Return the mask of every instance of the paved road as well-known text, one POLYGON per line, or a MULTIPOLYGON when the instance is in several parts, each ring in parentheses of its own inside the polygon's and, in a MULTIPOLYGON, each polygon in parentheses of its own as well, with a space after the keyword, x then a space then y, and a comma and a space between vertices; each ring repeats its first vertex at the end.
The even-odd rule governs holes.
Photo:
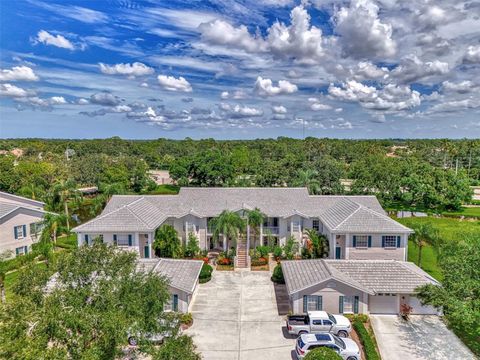
POLYGON ((412 315, 411 320, 407 323, 401 320, 395 315, 371 315, 371 320, 381 355, 382 360, 475 360, 476 358, 469 350, 445 325, 438 316, 430 315, 431 316, 412 315))
POLYGON ((192 309, 194 324, 187 332, 194 337, 194 341, 205 360, 291 360, 295 339, 284 335, 284 315, 288 308, 288 302, 284 288, 275 288, 270 280, 270 272, 252 272, 248 271, 236 272, 219 271, 214 273, 211 281, 205 284, 201 284, 195 297, 192 309))

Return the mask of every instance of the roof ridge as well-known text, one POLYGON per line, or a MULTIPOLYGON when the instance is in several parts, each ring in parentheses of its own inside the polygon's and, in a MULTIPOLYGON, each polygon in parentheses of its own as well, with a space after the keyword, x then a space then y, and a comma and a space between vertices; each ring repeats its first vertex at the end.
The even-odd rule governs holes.
POLYGON ((129 212, 133 215, 145 225, 146 225, 147 228, 151 228, 149 224, 147 223, 131 209, 130 210, 130 205, 132 205, 141 201, 141 200, 145 200, 143 196, 142 197, 134 201, 133 202, 126 205, 125 206, 129 212))
POLYGON ((357 204, 362 208, 363 208, 367 211, 374 214, 379 216, 385 219, 393 222, 400 225, 406 229, 411 230, 411 229, 396 221, 388 216, 384 214, 382 214, 372 209, 361 204, 357 204))
MULTIPOLYGON (((333 230, 337 229, 339 227, 351 217, 361 208, 361 205, 349 199, 344 199, 344 200, 349 202, 353 204, 358 206, 357 209, 352 212, 344 219, 338 224, 337 224, 333 230)), ((334 207, 332 206, 332 207, 330 209, 334 207)))

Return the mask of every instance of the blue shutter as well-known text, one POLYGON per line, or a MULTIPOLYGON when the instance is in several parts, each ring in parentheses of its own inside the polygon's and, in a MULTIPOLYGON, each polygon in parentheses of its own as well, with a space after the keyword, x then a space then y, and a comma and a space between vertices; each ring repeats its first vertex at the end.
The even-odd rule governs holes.
POLYGON ((353 247, 356 247, 356 237, 354 234, 353 239, 353 247))
POLYGON ((26 246, 24 246, 24 254, 27 254, 28 252, 28 247, 26 246))
POLYGON ((382 248, 386 247, 385 246, 385 236, 382 236, 382 248))
POLYGON ((341 314, 343 313, 343 309, 344 303, 343 305, 344 300, 344 296, 339 296, 339 313, 341 314))
POLYGON ((115 234, 113 234, 113 237, 114 245, 118 245, 117 239, 117 235, 115 234))
POLYGON ((397 248, 400 248, 401 246, 401 236, 397 236, 397 248))
POLYGON ((317 303, 316 310, 322 310, 323 303, 322 298, 322 296, 317 296, 317 303))
POLYGON ((128 245, 131 246, 133 245, 132 239, 132 235, 130 233, 128 236, 128 245))
POLYGON ((354 313, 357 314, 358 314, 359 308, 359 298, 358 296, 354 296, 354 313))
POLYGON ((87 245, 89 244, 89 241, 88 236, 86 233, 84 236, 84 240, 87 245))
POLYGON ((368 246, 369 248, 372 247, 372 236, 368 236, 368 246))
POLYGON ((26 238, 27 237, 26 226, 27 225, 23 225, 23 237, 26 238))
POLYGON ((179 295, 175 294, 173 296, 173 311, 178 311, 178 296, 179 295))
POLYGON ((17 239, 18 239, 18 233, 16 225, 14 228, 14 238, 17 239))
POLYGON ((307 313, 308 310, 307 305, 308 298, 307 295, 304 295, 303 298, 303 313, 307 313))
POLYGON ((19 254, 19 248, 17 248, 15 249, 16 255, 17 257, 19 254))

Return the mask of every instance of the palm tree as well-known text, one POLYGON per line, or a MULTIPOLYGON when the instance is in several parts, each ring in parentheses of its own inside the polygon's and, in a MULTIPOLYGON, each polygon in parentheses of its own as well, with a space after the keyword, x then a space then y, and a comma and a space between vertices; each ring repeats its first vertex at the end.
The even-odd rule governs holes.
POLYGON ((30 198, 34 200, 38 200, 42 198, 45 193, 45 189, 41 186, 38 186, 32 183, 19 188, 19 194, 26 197, 30 198))
POLYGON ((41 241, 56 244, 57 236, 58 235, 65 232, 69 232, 69 230, 66 226, 68 220, 66 215, 62 214, 57 214, 47 213, 44 218, 43 223, 43 228, 41 236, 41 241))
POLYGON ((414 228, 415 232, 409 236, 410 238, 417 247, 418 251, 417 266, 421 266, 422 250, 424 246, 433 244, 438 238, 438 230, 433 227, 431 223, 424 223, 414 228))
MULTIPOLYGON (((260 209, 256 208, 253 210, 248 210, 246 216, 248 227, 252 229, 254 234, 254 245, 257 235, 259 234, 259 230, 260 226, 264 223, 266 216, 260 209)), ((246 230, 249 231, 249 229, 246 230)))
POLYGON ((244 220, 236 213, 228 210, 224 210, 220 215, 212 220, 213 230, 213 238, 218 239, 221 233, 223 237, 223 243, 224 251, 227 251, 227 241, 229 240, 236 241, 240 232, 244 230, 245 224, 244 220))
POLYGON ((320 191, 320 184, 317 178, 318 176, 318 172, 314 170, 310 169, 305 169, 307 170, 300 170, 298 171, 296 180, 294 181, 294 185, 296 186, 300 186, 307 187, 310 194, 318 194, 320 191))
POLYGON ((52 191, 52 195, 53 197, 52 202, 54 206, 58 203, 56 202, 63 204, 64 208, 64 212, 66 216, 66 220, 67 230, 70 231, 69 216, 68 201, 73 197, 79 196, 79 192, 76 189, 76 185, 74 181, 69 179, 70 180, 60 180, 53 186, 52 191))

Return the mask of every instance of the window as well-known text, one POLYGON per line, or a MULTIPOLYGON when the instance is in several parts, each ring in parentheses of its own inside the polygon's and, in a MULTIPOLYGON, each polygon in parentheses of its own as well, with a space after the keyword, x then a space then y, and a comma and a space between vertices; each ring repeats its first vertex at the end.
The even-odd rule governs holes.
POLYGON ((178 311, 178 296, 177 294, 173 294, 168 301, 164 305, 164 310, 165 312, 176 311, 174 312, 178 311))
POLYGON ((344 296, 343 299, 343 312, 346 313, 353 313, 353 300, 351 296, 344 296))
POLYGON ((133 238, 132 234, 114 234, 113 236, 114 244, 118 246, 133 246, 133 238))
POLYGON ((323 325, 330 326, 334 325, 333 324, 332 321, 328 320, 323 320, 323 325))
POLYGON ((322 310, 322 296, 312 295, 305 295, 303 298, 303 308, 305 314, 309 311, 322 310))
POLYGON ((320 320, 312 320, 312 324, 315 325, 322 325, 322 321, 320 320))
POLYGON ((30 232, 31 236, 38 236, 38 234, 40 234, 43 228, 43 224, 42 222, 39 222, 35 223, 31 223, 29 227, 30 227, 30 232))
POLYGON ((16 251, 16 256, 20 256, 24 255, 28 253, 28 248, 27 246, 24 246, 16 248, 15 253, 16 251))
POLYGON ((400 237, 398 237, 394 235, 386 235, 382 236, 382 246, 385 248, 397 248, 397 239, 398 241, 400 237))
POLYGON ((313 219, 312 224, 312 228, 318 232, 320 232, 320 223, 319 219, 313 219))
POLYGON ((360 248, 365 248, 369 247, 369 241, 368 243, 369 237, 366 235, 357 235, 353 236, 353 247, 360 248))
POLYGON ((26 233, 26 225, 20 225, 14 227, 14 235, 15 239, 21 239, 25 238, 27 234, 26 233))
POLYGON ((357 314, 359 311, 359 296, 340 296, 339 299, 339 313, 353 313, 357 314))

